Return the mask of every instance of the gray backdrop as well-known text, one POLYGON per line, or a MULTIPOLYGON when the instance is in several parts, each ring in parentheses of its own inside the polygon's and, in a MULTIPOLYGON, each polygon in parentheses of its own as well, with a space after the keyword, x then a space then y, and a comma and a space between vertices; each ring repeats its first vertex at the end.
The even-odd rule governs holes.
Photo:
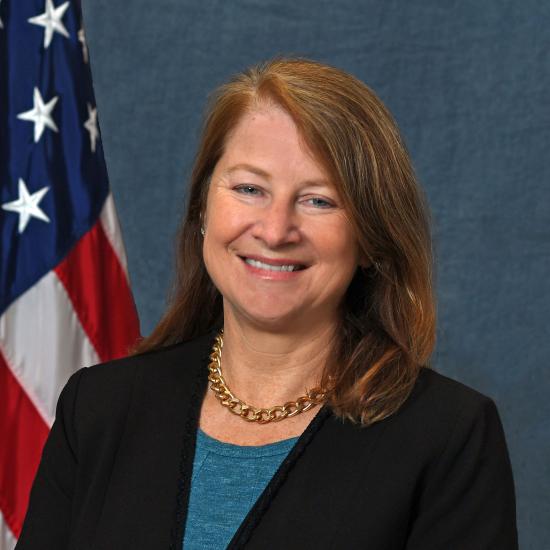
POLYGON ((549 309, 550 238, 549 147, 550 140, 549 89, 550 3, 543 1, 438 1, 265 0, 200 1, 184 0, 93 0, 83 5, 107 165, 128 251, 130 272, 144 335, 152 329, 162 310, 171 273, 174 233, 183 210, 186 181, 195 149, 202 110, 207 94, 233 72, 276 54, 298 54, 334 64, 353 73, 374 88, 394 114, 402 130, 433 209, 437 259, 439 315, 435 368, 488 394, 497 401, 507 436, 516 481, 521 549, 548 549, 550 537, 550 407, 548 361, 550 348, 549 309))

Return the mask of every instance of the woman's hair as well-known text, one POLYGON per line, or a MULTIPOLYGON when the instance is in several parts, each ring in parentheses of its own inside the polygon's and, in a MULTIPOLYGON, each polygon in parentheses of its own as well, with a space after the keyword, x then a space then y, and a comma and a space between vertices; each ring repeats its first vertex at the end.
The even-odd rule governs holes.
POLYGON ((364 267, 358 267, 342 304, 343 309, 336 348, 320 382, 330 389, 328 404, 336 415, 367 426, 396 412, 412 390, 421 366, 426 366, 435 342, 435 301, 433 291, 432 253, 429 214, 422 191, 418 184, 407 152, 393 118, 371 89, 352 76, 336 68, 308 60, 282 58, 261 64, 238 74, 215 92, 211 98, 191 178, 187 212, 178 239, 176 275, 168 309, 152 333, 137 346, 135 352, 143 352, 194 338, 220 325, 223 317, 221 296, 207 273, 202 256, 201 218, 205 208, 209 181, 229 135, 244 114, 263 104, 273 103, 285 110, 293 119, 308 146, 327 171, 337 188, 354 230, 364 267))

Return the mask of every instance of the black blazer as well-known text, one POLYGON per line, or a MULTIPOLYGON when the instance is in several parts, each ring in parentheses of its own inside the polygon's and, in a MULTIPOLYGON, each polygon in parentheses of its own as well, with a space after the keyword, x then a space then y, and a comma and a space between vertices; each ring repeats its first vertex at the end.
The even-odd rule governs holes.
MULTIPOLYGON (((321 408, 253 507, 231 542, 230 548, 265 549, 309 549, 434 550, 517 549, 517 540, 513 478, 502 427, 494 402, 470 388, 428 369, 423 369, 413 391, 398 413, 365 429, 334 418, 326 406, 321 408)), ((188 502, 196 432, 201 402, 207 385, 207 366, 212 334, 192 342, 78 371, 66 384, 58 404, 56 420, 46 444, 32 492, 29 508, 17 550, 130 550, 181 549, 188 502)))

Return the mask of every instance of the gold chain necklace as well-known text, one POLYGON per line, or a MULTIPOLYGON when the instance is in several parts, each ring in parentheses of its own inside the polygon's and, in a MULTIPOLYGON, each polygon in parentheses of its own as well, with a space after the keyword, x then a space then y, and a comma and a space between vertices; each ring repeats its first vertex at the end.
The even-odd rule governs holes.
POLYGON ((208 379, 210 383, 210 388, 223 406, 227 407, 234 414, 249 422, 256 422, 263 424, 280 421, 286 418, 290 418, 309 410, 326 399, 327 392, 318 387, 307 391, 305 396, 300 397, 294 401, 287 402, 283 405, 266 408, 256 408, 245 403, 232 394, 223 377, 221 367, 221 354, 223 346, 223 329, 216 337, 210 357, 211 362, 208 366, 209 372, 208 379))

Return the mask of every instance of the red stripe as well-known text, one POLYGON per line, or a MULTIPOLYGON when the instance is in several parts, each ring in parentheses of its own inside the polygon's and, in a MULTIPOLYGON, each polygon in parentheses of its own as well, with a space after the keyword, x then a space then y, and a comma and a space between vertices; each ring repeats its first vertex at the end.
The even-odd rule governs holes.
POLYGON ((0 352, 0 508, 11 531, 18 538, 20 534, 28 503, 31 486, 41 457, 42 449, 48 434, 49 428, 44 421, 25 392, 11 372, 3 355, 0 352))
POLYGON ((105 233, 99 220, 78 242, 69 254, 55 269, 68 294, 77 315, 99 357, 103 361, 127 355, 130 346, 136 342, 139 336, 139 322, 135 306, 125 273, 105 233))

